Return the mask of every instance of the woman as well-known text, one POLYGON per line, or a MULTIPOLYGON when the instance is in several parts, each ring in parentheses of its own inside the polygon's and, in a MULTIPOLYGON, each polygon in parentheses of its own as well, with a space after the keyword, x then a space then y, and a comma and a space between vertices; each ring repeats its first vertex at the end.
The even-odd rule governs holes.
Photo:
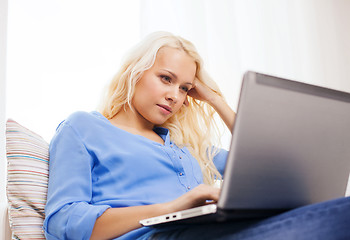
MULTIPOLYGON (((288 220, 289 227, 293 225, 293 219, 306 217, 306 211, 301 209, 276 217, 261 221, 253 220, 236 223, 212 224, 175 227, 171 229, 154 229, 141 227, 138 220, 202 205, 209 201, 217 202, 219 195, 219 189, 213 187, 215 181, 221 179, 227 153, 213 147, 215 131, 214 112, 218 113, 229 129, 233 126, 235 114, 226 103, 217 87, 204 71, 202 62, 193 45, 184 39, 165 32, 159 32, 151 35, 138 45, 128 56, 117 75, 111 82, 100 113, 96 112, 89 113, 79 112, 73 114, 60 125, 50 145, 50 172, 49 187, 44 226, 47 239, 172 239, 193 239, 200 235, 202 239, 224 238, 229 239, 236 237, 242 239, 267 239, 288 232, 282 227, 274 227, 288 220)), ((297 233, 290 237, 304 236, 305 227, 299 226, 301 222, 297 221, 292 228, 297 233)), ((328 204, 344 210, 349 208, 348 201, 342 200, 328 204)), ((321 207, 313 206, 307 209, 316 214, 321 207)), ((307 239, 316 238, 313 230, 307 239)), ((318 226, 315 220, 310 220, 311 226, 318 226)), ((337 223, 345 220, 337 216, 337 223)), ((317 220, 321 219, 326 220, 317 215, 317 220)))

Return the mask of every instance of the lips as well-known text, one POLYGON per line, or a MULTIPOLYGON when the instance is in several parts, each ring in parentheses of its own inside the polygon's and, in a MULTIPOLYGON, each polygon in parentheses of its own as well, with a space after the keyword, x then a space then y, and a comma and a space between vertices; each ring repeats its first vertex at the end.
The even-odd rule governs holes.
POLYGON ((158 106, 164 109, 170 113, 172 113, 172 108, 166 105, 157 104, 157 106, 158 106))

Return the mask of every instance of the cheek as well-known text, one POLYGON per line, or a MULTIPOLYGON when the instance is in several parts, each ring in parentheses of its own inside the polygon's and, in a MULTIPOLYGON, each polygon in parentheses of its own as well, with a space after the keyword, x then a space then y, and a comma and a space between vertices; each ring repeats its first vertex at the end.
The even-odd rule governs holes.
POLYGON ((181 108, 185 103, 186 97, 187 99, 187 93, 183 98, 183 96, 179 98, 178 102, 176 104, 176 109, 177 111, 181 109, 181 108))
POLYGON ((146 79, 141 79, 139 83, 136 86, 134 96, 139 99, 141 99, 149 97, 152 93, 154 88, 152 88, 152 84, 146 79))
POLYGON ((145 78, 140 81, 139 88, 143 95, 150 95, 148 96, 154 95, 158 93, 161 93, 163 90, 159 80, 154 76, 145 76, 145 78))

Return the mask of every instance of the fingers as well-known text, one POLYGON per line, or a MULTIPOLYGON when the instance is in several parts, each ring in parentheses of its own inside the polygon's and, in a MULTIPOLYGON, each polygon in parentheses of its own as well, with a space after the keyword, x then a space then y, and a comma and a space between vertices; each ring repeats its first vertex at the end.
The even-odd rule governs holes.
POLYGON ((189 106, 189 102, 187 97, 186 96, 184 103, 183 103, 187 108, 189 106))
POLYGON ((207 185, 202 184, 200 185, 192 190, 192 191, 196 191, 195 196, 198 200, 201 200, 206 202, 208 200, 214 201, 218 201, 220 193, 220 189, 207 185))
POLYGON ((210 187, 212 188, 209 194, 209 199, 206 200, 211 200, 217 202, 219 198, 220 193, 220 189, 214 187, 210 187))
POLYGON ((195 80, 193 84, 193 86, 188 93, 188 97, 189 96, 195 99, 209 103, 211 99, 213 99, 217 94, 211 89, 210 88, 199 81, 197 80, 195 80))
POLYGON ((208 203, 213 203, 218 201, 220 192, 220 189, 207 185, 201 184, 185 194, 174 200, 168 203, 170 209, 173 209, 174 211, 178 211, 186 209, 200 206, 204 205, 208 203))

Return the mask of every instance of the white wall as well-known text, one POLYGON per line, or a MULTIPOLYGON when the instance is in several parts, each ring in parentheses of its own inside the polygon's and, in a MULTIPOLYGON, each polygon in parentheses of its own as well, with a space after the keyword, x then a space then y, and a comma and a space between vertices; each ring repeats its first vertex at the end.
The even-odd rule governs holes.
POLYGON ((8 32, 7 115, 42 136, 49 141, 54 133, 57 125, 71 113, 78 110, 91 111, 97 107, 103 89, 118 69, 122 57, 127 49, 139 41, 139 0, 122 1, 118 0, 105 0, 101 1, 89 0, 74 0, 70 1, 52 0, 10 0, 8 18, 9 27, 8 32))
POLYGON ((7 23, 7 0, 0 0, 0 239, 9 239, 8 233, 6 227, 8 221, 6 217, 7 198, 6 197, 6 168, 5 145, 5 123, 6 115, 5 111, 6 87, 6 61, 7 23))

